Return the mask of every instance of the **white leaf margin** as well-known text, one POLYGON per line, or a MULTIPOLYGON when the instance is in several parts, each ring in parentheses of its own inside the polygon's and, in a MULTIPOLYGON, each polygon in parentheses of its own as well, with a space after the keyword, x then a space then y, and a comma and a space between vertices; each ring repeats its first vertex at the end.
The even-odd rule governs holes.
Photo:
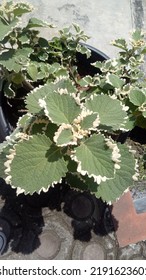
MULTIPOLYGON (((110 80, 109 76, 111 75, 116 76, 119 80, 123 81, 123 83, 125 83, 125 79, 123 78, 119 78, 116 74, 112 73, 107 73, 106 78, 107 83, 108 83, 113 86, 112 82, 110 80)), ((115 88, 116 88, 116 87, 115 86, 115 88)), ((119 88, 119 87, 118 86, 118 88, 119 88)), ((123 84, 123 85, 124 85, 124 84, 123 84)))
MULTIPOLYGON (((4 164, 4 165, 6 168, 4 172, 5 172, 6 176, 4 179, 6 183, 6 184, 10 184, 13 189, 16 189, 16 194, 18 195, 22 193, 28 194, 29 194, 29 191, 26 193, 26 190, 21 187, 17 186, 14 186, 12 183, 12 175, 10 175, 11 168, 11 164, 16 154, 16 150, 15 146, 16 147, 18 143, 14 145, 12 149, 11 147, 9 151, 10 154, 6 156, 7 160, 4 164)), ((39 195, 43 190, 43 192, 47 192, 49 190, 50 186, 54 187, 55 185, 59 183, 59 184, 62 183, 62 177, 59 181, 55 181, 50 184, 52 185, 48 185, 48 187, 46 188, 42 187, 38 192, 39 195)), ((28 136, 28 134, 26 139, 26 137, 20 140, 19 142, 25 140, 29 140, 29 139, 34 137, 32 136, 28 136)))
POLYGON ((135 156, 136 152, 137 151, 132 149, 134 148, 130 145, 127 145, 128 149, 129 147, 129 152, 132 153, 135 160, 135 169, 134 167, 135 173, 132 177, 134 181, 138 181, 140 175, 139 168, 138 160, 135 156))
POLYGON ((98 126, 100 125, 100 120, 98 112, 94 112, 88 109, 84 106, 84 104, 81 105, 82 110, 80 115, 75 119, 74 120, 74 124, 80 124, 82 120, 83 122, 84 118, 93 114, 96 114, 97 116, 94 122, 93 123, 93 127, 89 128, 89 130, 93 130, 94 129, 98 126))
MULTIPOLYGON (((82 110, 80 115, 76 118, 74 120, 72 125, 70 124, 62 124, 59 128, 55 134, 53 139, 56 144, 61 147, 69 145, 77 145, 78 139, 82 139, 83 137, 91 134, 91 131, 96 131, 98 126, 99 126, 100 122, 99 116, 97 113, 93 113, 93 112, 89 110, 84 107, 82 107, 82 110), (59 137, 63 130, 65 130, 66 129, 70 129, 72 132, 73 136, 73 140, 67 143, 66 143, 59 145, 57 143, 57 141, 59 137), (81 121, 83 121, 85 117, 92 115, 93 114, 97 115, 96 116, 96 118, 94 122, 93 121, 93 126, 89 128, 86 130, 82 129, 80 125, 81 121)), ((44 101, 45 100, 40 100, 40 104, 41 102, 42 106, 44 106, 46 105, 44 101)))
POLYGON ((105 138, 106 145, 111 149, 112 149, 112 158, 111 158, 114 163, 115 161, 115 166, 114 164, 115 169, 120 169, 120 165, 121 159, 120 160, 121 156, 120 151, 117 144, 116 143, 110 136, 109 138, 105 138))
MULTIPOLYGON (((120 102, 121 108, 123 111, 127 112, 129 110, 129 106, 125 105, 122 101, 117 98, 116 94, 112 94, 114 95, 109 95, 107 96, 113 100, 118 100, 120 102)), ((127 121, 128 117, 128 114, 124 119, 123 123, 119 126, 119 130, 123 131, 127 131, 129 130, 125 128, 125 125, 127 121)), ((90 100, 92 101, 95 96, 96 98, 97 94, 96 93, 92 94, 88 99, 87 97, 86 101, 90 101, 90 100)), ((100 95, 105 95, 102 91, 100 95)), ((99 115, 99 119, 100 121, 100 117, 99 115)), ((96 113, 98 113, 97 111, 96 113)))
MULTIPOLYGON (((71 159, 73 160, 78 164, 77 171, 78 172, 82 175, 85 176, 86 174, 89 178, 93 178, 95 183, 97 183, 99 185, 102 181, 105 182, 108 180, 114 179, 114 177, 109 178, 108 177, 99 175, 97 177, 95 174, 91 174, 89 175, 88 171, 82 169, 82 165, 81 161, 78 160, 75 154, 76 152, 76 150, 74 150, 73 152, 72 150, 71 159)), ((107 147, 111 148, 113 150, 112 155, 112 156, 111 160, 115 161, 114 170, 114 176, 115 176, 116 169, 120 169, 120 165, 119 164, 120 160, 119 159, 120 157, 119 150, 116 144, 114 146, 114 143, 108 139, 110 141, 108 142, 107 141, 107 137, 106 139, 104 135, 101 136, 103 136, 105 140, 105 144, 108 143, 107 145, 107 147)))
POLYGON ((72 125, 68 124, 62 124, 57 131, 56 131, 54 136, 53 139, 57 146, 64 147, 64 146, 73 145, 77 145, 77 139, 74 135, 74 131, 72 125), (63 131, 67 129, 68 131, 68 129, 72 132, 73 140, 69 142, 62 144, 58 144, 57 141, 62 132, 63 131))
MULTIPOLYGON (((82 164, 81 161, 79 161, 75 155, 76 154, 71 153, 73 154, 71 154, 71 159, 73 160, 78 164, 77 168, 77 172, 81 173, 80 174, 84 176, 87 175, 89 178, 93 178, 94 179, 94 183, 95 182, 99 185, 102 181, 105 182, 108 178, 106 176, 102 176, 100 175, 96 176, 95 174, 90 174, 90 176, 87 170, 83 170, 82 168, 82 164)), ((75 153, 75 151, 73 152, 75 153)))

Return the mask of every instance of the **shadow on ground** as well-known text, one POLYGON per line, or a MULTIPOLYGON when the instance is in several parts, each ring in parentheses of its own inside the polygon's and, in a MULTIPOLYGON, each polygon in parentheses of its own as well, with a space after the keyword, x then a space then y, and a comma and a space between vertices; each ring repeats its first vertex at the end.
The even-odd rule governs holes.
POLYGON ((33 196, 21 194, 17 197, 16 191, 9 186, 0 178, 0 195, 1 199, 0 206, 1 207, 0 214, 0 225, 1 231, 3 231, 7 239, 7 245, 5 248, 4 253, 9 249, 17 253, 21 253, 26 255, 31 253, 40 246, 40 241, 39 236, 43 230, 44 224, 42 209, 46 207, 53 211, 53 210, 62 211, 64 216, 65 214, 71 218, 71 229, 75 239, 87 242, 91 240, 92 231, 98 235, 105 235, 108 233, 113 231, 113 225, 109 210, 106 204, 88 193, 82 193, 72 190, 67 186, 58 185, 54 188, 50 188, 48 192, 43 192, 39 195, 35 193, 33 196))

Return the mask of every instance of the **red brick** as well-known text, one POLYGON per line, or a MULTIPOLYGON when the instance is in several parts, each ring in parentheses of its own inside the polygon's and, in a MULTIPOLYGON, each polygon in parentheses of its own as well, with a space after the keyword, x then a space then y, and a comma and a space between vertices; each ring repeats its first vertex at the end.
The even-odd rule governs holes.
POLYGON ((130 244, 134 244, 140 241, 145 240, 146 240, 146 213, 137 214, 135 209, 130 191, 126 193, 119 199, 119 200, 112 205, 111 210, 112 217, 118 242, 120 247, 122 247, 126 246, 130 244))

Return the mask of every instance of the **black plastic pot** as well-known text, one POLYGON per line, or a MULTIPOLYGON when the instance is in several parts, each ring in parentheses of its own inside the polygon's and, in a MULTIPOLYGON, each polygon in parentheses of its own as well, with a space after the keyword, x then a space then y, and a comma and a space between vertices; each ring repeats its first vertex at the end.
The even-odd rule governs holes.
MULTIPOLYGON (((85 44, 91 51, 91 56, 88 60, 86 57, 86 55, 83 55, 79 53, 77 53, 77 64, 79 71, 82 75, 86 75, 90 74, 91 76, 97 73, 97 69, 90 64, 98 60, 99 61, 103 61, 109 58, 108 57, 108 56, 104 54, 104 53, 93 47, 89 45, 85 44)), ((3 142, 6 136, 10 135, 13 129, 13 128, 10 123, 10 115, 12 114, 8 114, 8 110, 9 110, 8 106, 6 104, 6 98, 4 98, 3 92, 0 92, 0 142, 3 142)))
POLYGON ((110 58, 105 54, 99 50, 89 45, 85 44, 84 44, 91 52, 91 56, 87 60, 86 55, 82 55, 81 53, 77 53, 77 59, 78 63, 77 63, 79 74, 81 73, 82 76, 89 75, 93 76, 94 75, 98 72, 99 72, 98 69, 91 65, 91 63, 93 63, 97 61, 101 61, 101 62, 106 60, 110 58))
MULTIPOLYGON (((0 104, 0 142, 3 142, 6 136, 10 134, 11 132, 11 128, 9 124, 9 122, 6 117, 3 111, 3 104, 0 104)), ((0 93, 0 97, 1 99, 2 92, 0 93)))
MULTIPOLYGON (((99 72, 98 69, 92 66, 91 63, 93 63, 96 61, 103 61, 109 59, 109 57, 105 54, 99 50, 89 45, 85 44, 84 45, 88 47, 89 50, 91 50, 91 55, 89 59, 86 58, 86 55, 80 54, 82 53, 77 53, 77 65, 79 73, 81 76, 88 75, 88 74, 92 76, 99 72)), ((8 112, 9 108, 6 104, 6 98, 4 98, 3 92, 0 92, 0 142, 3 142, 6 136, 10 135, 12 131, 14 128, 11 124, 11 112, 8 112)), ((121 133, 118 138, 117 141, 123 143, 126 141, 127 137, 129 137, 133 140, 142 144, 146 144, 146 130, 136 126, 132 131, 121 133)), ((12 111, 13 107, 11 110, 12 111)))

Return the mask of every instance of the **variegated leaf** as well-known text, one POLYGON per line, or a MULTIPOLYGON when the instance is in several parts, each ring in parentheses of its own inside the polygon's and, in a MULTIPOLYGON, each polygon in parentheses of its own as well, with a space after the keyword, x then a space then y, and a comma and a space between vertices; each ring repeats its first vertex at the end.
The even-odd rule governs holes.
POLYGON ((63 124, 64 125, 61 125, 55 134, 54 139, 55 142, 57 146, 61 146, 76 145, 77 143, 74 138, 73 133, 72 127, 71 125, 67 125, 63 124))
POLYGON ((49 83, 51 84, 46 84, 43 86, 39 86, 41 87, 36 88, 29 93, 26 98, 26 102, 25 100, 26 106, 27 108, 30 113, 35 114, 39 112, 40 112, 41 108, 39 104, 39 99, 44 99, 47 95, 48 94, 53 91, 55 87, 53 83, 49 83))
POLYGON ((53 25, 48 23, 45 21, 38 19, 34 17, 33 17, 30 19, 29 20, 27 27, 28 28, 33 28, 48 27, 53 27, 53 25))
POLYGON ((127 114, 119 100, 112 99, 110 96, 106 95, 93 95, 95 96, 91 96, 91 98, 87 100, 85 104, 86 108, 90 110, 91 111, 96 112, 99 114, 100 124, 106 126, 109 130, 110 128, 114 130, 124 127, 124 124, 126 121, 127 114))
POLYGON ((19 142, 15 147, 14 153, 14 157, 10 163, 10 170, 11 171, 7 172, 8 177, 6 180, 10 179, 12 186, 16 187, 22 191, 26 193, 30 193, 39 192, 43 189, 43 190, 47 190, 51 185, 56 183, 60 181, 66 174, 67 170, 67 164, 64 159, 59 148, 53 144, 51 140, 45 135, 35 135, 28 140, 24 140, 23 142, 19 142))
POLYGON ((5 51, 4 52, 0 54, 0 65, 4 67, 9 71, 15 71, 17 73, 22 70, 23 66, 24 65, 25 65, 30 55, 33 51, 33 49, 29 48, 23 48, 25 49, 20 49, 16 50, 12 49, 5 51))
POLYGON ((85 175, 87 174, 89 177, 93 177, 95 182, 100 183, 103 179, 103 181, 107 179, 108 178, 113 178, 114 176, 114 163, 112 160, 112 151, 106 145, 104 137, 105 136, 93 134, 91 137, 84 141, 82 141, 80 146, 76 148, 72 157, 78 164, 78 166, 77 170, 80 174, 85 175))
POLYGON ((0 144, 0 178, 5 178, 5 168, 4 164, 7 160, 6 156, 9 152, 10 147, 7 143, 3 142, 5 143, 0 144))
POLYGON ((67 173, 66 178, 67 183, 69 184, 71 188, 73 188, 77 190, 84 191, 90 191, 92 193, 96 193, 99 185, 96 182, 95 183, 93 178, 89 178, 86 174, 86 176, 83 176, 75 172, 76 173, 67 173))
POLYGON ((7 24, 1 17, 0 20, 0 41, 1 41, 8 35, 9 35, 18 24, 19 23, 19 19, 17 18, 16 18, 9 24, 7 24))
POLYGON ((121 156, 121 160, 122 158, 120 165, 120 169, 116 170, 115 177, 110 180, 105 181, 107 182, 101 182, 101 183, 98 188, 96 193, 95 194, 98 198, 102 197, 103 201, 110 203, 114 202, 118 198, 122 195, 125 190, 133 185, 133 177, 135 173, 135 161, 133 156, 131 152, 129 152, 129 150, 127 146, 120 144, 118 146, 120 150, 121 156))
MULTIPOLYGON (((43 100, 46 97, 52 93, 52 95, 54 95, 54 91, 58 91, 58 93, 69 93, 71 94, 76 92, 76 90, 74 86, 70 80, 68 79, 63 79, 58 82, 54 83, 48 83, 43 86, 36 88, 30 92, 26 98, 26 106, 30 113, 34 113, 32 114, 38 113, 41 109, 40 105, 39 104, 39 100, 43 100)), ((44 66, 44 64, 41 64, 41 66, 44 66)), ((45 71, 45 70, 46 69, 42 70, 45 71)))
POLYGON ((135 88, 136 89, 132 89, 129 94, 129 98, 132 103, 136 106, 140 106, 145 103, 146 105, 146 95, 141 89, 135 88))
POLYGON ((92 114, 85 116, 83 119, 80 123, 81 129, 86 130, 93 130, 98 126, 100 122, 99 117, 97 113, 92 113, 92 114))
POLYGON ((58 94, 58 92, 50 92, 46 97, 44 101, 44 107, 46 116, 48 116, 52 123, 59 125, 64 123, 65 124, 72 124, 73 120, 78 117, 78 116, 81 112, 81 110, 80 106, 72 96, 68 94, 58 94))
POLYGON ((15 17, 19 17, 26 13, 28 13, 32 11, 33 10, 32 6, 28 3, 23 3, 19 2, 21 3, 14 3, 13 6, 11 4, 12 10, 12 11, 15 17))
POLYGON ((112 74, 108 74, 107 77, 107 82, 115 88, 122 88, 125 83, 123 79, 120 79, 118 75, 112 74))

